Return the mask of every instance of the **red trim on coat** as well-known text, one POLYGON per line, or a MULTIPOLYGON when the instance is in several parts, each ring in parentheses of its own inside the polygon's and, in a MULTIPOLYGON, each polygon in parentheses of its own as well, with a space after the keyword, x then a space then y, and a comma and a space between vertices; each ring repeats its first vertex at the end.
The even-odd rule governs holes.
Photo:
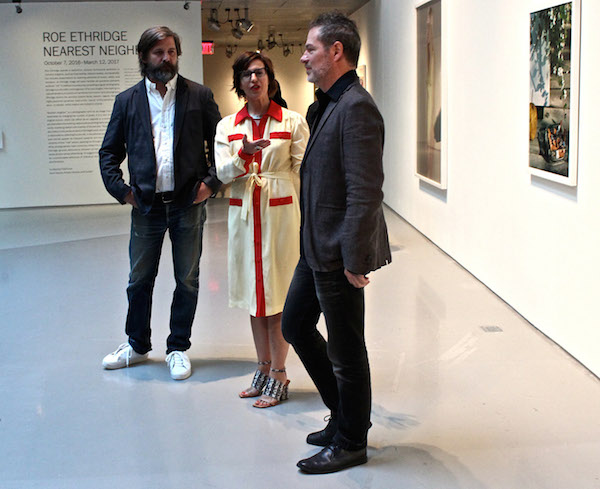
POLYGON ((232 198, 230 198, 229 201, 229 205, 232 206, 242 206, 243 204, 242 199, 232 198))
POLYGON ((269 201, 269 206, 276 206, 292 204, 293 200, 292 196, 286 196, 288 197, 276 198, 271 198, 269 201))
POLYGON ((271 132, 269 138, 272 139, 291 139, 291 132, 271 132))
POLYGON ((236 114, 234 126, 235 125, 237 125, 245 119, 249 117, 250 117, 247 109, 247 105, 246 105, 236 114))
POLYGON ((252 158, 253 160, 254 155, 250 155, 244 152, 243 153, 243 148, 239 148, 241 149, 238 152, 238 156, 244 160, 247 163, 251 162, 252 158))
MULTIPOLYGON (((262 237, 261 206, 261 187, 255 186, 253 193, 253 207, 254 229, 255 275, 256 277, 256 294, 257 304, 256 317, 266 317, 266 308, 263 269, 262 254, 262 237)), ((263 138, 266 125, 268 118, 266 113, 258 125, 252 120, 253 138, 255 140, 263 138)), ((262 150, 254 154, 258 168, 257 172, 260 173, 262 161, 262 150)))
POLYGON ((266 115, 268 115, 280 122, 282 121, 282 107, 273 101, 272 100, 267 111, 266 115))
MULTIPOLYGON (((282 107, 275 103, 276 102, 271 101, 268 109, 265 115, 270 116, 277 120, 278 122, 282 122, 282 107)), ((234 125, 237 125, 247 118, 251 118, 246 105, 236 114, 234 125)), ((259 137, 255 137, 255 139, 259 139, 263 137, 262 135, 259 137)))
POLYGON ((228 140, 229 142, 237 140, 242 140, 244 135, 242 134, 233 134, 228 136, 228 140))

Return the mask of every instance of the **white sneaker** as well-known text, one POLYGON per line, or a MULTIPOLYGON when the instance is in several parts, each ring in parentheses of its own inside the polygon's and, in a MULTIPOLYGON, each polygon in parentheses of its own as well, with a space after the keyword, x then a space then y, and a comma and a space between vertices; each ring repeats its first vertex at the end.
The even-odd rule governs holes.
POLYGON ((191 374, 191 363, 186 353, 182 351, 173 351, 168 354, 165 361, 169 366, 171 377, 175 380, 183 380, 188 378, 191 374))
POLYGON ((117 349, 117 350, 105 356, 102 362, 103 367, 106 369, 117 369, 130 366, 130 365, 144 361, 148 358, 148 353, 142 355, 136 352, 129 343, 122 343, 117 349))

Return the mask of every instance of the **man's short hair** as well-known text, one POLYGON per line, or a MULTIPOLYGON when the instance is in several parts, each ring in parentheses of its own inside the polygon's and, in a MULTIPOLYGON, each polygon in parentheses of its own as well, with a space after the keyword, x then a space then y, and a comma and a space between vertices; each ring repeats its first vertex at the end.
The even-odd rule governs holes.
POLYGON ((158 42, 166 38, 171 37, 174 39, 176 49, 178 57, 182 54, 180 37, 176 33, 166 26, 155 26, 147 29, 142 33, 137 47, 140 70, 143 76, 145 76, 146 66, 145 60, 152 47, 158 42))
POLYGON ((343 45, 345 58, 353 67, 357 67, 361 44, 360 36, 355 22, 339 11, 332 11, 320 15, 309 24, 309 30, 316 27, 320 28, 318 39, 325 46, 330 48, 337 40, 343 45))

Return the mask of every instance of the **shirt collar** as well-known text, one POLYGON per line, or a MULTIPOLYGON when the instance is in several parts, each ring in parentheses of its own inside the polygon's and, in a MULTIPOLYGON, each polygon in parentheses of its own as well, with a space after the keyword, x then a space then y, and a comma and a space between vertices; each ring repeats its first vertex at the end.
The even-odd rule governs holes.
MULTIPOLYGON (((280 122, 282 121, 282 107, 273 101, 271 100, 269 107, 265 115, 270 116, 280 122)), ((247 104, 236 114, 235 123, 234 125, 237 125, 247 118, 251 117, 248 111, 247 104)))
MULTIPOLYGON (((171 91, 176 89, 178 74, 175 74, 175 75, 170 81, 165 84, 167 88, 167 92, 171 91)), ((146 89, 148 92, 155 91, 159 92, 158 91, 156 87, 156 84, 148 79, 148 77, 145 77, 145 83, 146 89)))
POLYGON ((355 70, 350 70, 344 74, 331 86, 327 92, 323 92, 321 89, 317 90, 316 94, 319 101, 329 102, 329 100, 337 101, 349 85, 358 80, 358 76, 355 70))

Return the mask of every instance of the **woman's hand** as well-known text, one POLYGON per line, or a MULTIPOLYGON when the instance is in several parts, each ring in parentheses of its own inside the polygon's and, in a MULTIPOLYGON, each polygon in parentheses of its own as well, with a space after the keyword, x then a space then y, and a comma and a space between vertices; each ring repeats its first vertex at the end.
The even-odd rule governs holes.
POLYGON ((260 139, 255 141, 249 142, 246 135, 244 135, 242 141, 243 148, 242 149, 243 152, 249 155, 252 155, 260 151, 265 148, 271 144, 270 140, 266 139, 260 139))

